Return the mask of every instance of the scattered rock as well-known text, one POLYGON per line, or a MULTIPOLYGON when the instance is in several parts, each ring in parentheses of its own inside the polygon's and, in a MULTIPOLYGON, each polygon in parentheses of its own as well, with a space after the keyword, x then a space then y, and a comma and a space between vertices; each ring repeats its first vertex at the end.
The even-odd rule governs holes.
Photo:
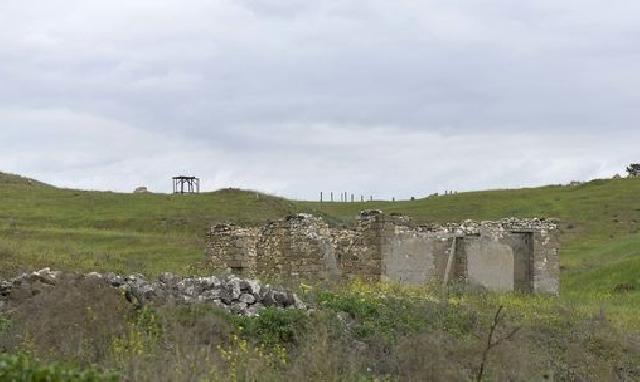
POLYGON ((84 277, 91 278, 101 278, 103 277, 102 274, 101 274, 97 272, 90 272, 84 277))
POLYGON ((261 287, 260 283, 258 281, 254 280, 251 280, 247 281, 249 285, 249 293, 251 293, 255 298, 259 298, 260 297, 261 287))
POLYGON ((234 302, 236 303, 232 304, 230 310, 234 313, 244 315, 246 314, 247 304, 243 302, 234 302))
POLYGON ((250 294, 243 294, 239 296, 239 301, 247 304, 251 304, 255 303, 256 300, 254 296, 250 294))
MULTIPOLYGON (((140 274, 121 276, 114 273, 89 272, 82 277, 100 280, 110 286, 122 291, 125 298, 130 302, 139 306, 150 304, 158 305, 189 304, 208 304, 221 307, 236 314, 255 316, 268 305, 284 309, 296 309, 307 310, 306 306, 298 296, 290 291, 273 289, 267 285, 262 285, 256 280, 247 280, 234 276, 229 276, 222 280, 215 276, 182 278, 169 273, 163 273, 154 282, 149 282, 140 274)), ((0 280, 0 310, 8 309, 9 301, 18 303, 55 286, 62 273, 51 271, 48 267, 30 274, 24 273, 10 280, 0 280)))

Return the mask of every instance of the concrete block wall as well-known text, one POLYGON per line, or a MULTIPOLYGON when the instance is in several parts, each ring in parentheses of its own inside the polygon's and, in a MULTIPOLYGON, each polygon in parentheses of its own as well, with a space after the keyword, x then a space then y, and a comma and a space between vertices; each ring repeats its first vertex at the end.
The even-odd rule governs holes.
MULTIPOLYGON (((383 249, 383 261, 382 280, 418 284, 433 281, 444 281, 447 265, 452 248, 454 235, 450 234, 438 234, 430 232, 423 232, 404 226, 396 226, 393 234, 389 237, 388 246, 383 249)), ((453 263, 449 270, 449 276, 454 275, 453 263)))

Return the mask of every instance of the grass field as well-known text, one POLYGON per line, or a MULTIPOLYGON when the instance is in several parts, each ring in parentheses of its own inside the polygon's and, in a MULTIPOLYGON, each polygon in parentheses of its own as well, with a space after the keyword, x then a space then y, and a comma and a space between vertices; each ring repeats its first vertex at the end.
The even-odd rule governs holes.
POLYGON ((3 173, 0 177, 0 270, 6 274, 46 266, 68 270, 95 270, 155 274, 162 271, 187 272, 204 256, 204 239, 208 224, 219 221, 232 221, 241 224, 258 224, 290 213, 305 211, 323 215, 331 224, 347 224, 363 208, 379 208, 388 213, 396 212, 413 217, 416 222, 442 222, 466 219, 496 219, 507 216, 537 216, 554 217, 561 221, 562 300, 588 311, 603 312, 614 322, 627 327, 640 328, 640 229, 640 179, 597 180, 574 187, 549 186, 538 188, 463 193, 404 202, 336 203, 296 202, 253 192, 229 190, 193 195, 178 196, 162 194, 122 194, 106 192, 87 192, 57 188, 3 173))

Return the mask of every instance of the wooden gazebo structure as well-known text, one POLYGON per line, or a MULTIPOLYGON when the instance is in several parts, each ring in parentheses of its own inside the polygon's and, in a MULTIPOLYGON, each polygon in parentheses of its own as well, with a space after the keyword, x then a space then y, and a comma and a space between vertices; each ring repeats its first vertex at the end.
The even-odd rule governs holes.
POLYGON ((178 193, 182 194, 187 193, 200 193, 200 178, 195 177, 191 176, 180 175, 172 178, 173 188, 173 192, 174 194, 178 193))

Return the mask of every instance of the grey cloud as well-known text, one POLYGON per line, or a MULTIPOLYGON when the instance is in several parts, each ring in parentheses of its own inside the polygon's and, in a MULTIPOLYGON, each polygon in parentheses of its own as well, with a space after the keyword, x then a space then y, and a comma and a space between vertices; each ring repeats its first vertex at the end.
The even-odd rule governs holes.
POLYGON ((635 2, 571 1, 516 2, 499 0, 477 2, 455 1, 238 1, 60 1, 37 2, 10 0, 0 3, 0 98, 0 168, 35 175, 71 186, 126 190, 143 181, 166 191, 164 178, 179 170, 205 173, 209 187, 237 185, 308 198, 321 189, 357 188, 380 194, 418 194, 447 187, 460 189, 552 182, 599 175, 617 170, 632 159, 632 143, 637 137, 640 76, 637 72, 640 4, 635 2), (467 161, 482 164, 486 170, 476 175, 467 161), (180 155, 169 148, 178 143, 190 148, 180 155), (132 174, 123 185, 116 175, 120 170, 132 174), (398 178, 383 184, 375 181, 387 177, 398 178), (110 141, 109 151, 100 146, 110 141))

